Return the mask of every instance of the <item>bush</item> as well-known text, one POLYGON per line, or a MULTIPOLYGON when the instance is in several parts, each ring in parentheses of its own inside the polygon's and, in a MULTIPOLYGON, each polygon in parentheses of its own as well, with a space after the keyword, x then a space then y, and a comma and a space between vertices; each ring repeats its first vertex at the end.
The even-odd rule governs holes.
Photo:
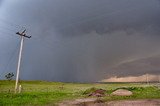
POLYGON ((99 90, 97 88, 93 87, 88 89, 87 89, 82 93, 85 95, 89 94, 96 91, 97 90, 99 90))
POLYGON ((10 79, 11 81, 14 75, 13 73, 9 73, 5 75, 5 78, 10 81, 10 79))

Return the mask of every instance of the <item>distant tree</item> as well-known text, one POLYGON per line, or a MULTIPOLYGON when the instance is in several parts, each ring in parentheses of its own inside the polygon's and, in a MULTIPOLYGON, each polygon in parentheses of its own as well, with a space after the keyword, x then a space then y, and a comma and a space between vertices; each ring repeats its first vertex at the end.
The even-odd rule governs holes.
POLYGON ((9 73, 5 75, 5 78, 10 81, 10 79, 11 81, 14 75, 13 73, 9 73))

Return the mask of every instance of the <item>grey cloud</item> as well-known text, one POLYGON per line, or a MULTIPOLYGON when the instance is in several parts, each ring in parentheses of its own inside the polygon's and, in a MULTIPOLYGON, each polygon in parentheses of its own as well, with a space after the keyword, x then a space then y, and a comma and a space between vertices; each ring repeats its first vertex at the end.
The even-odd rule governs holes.
POLYGON ((160 55, 155 55, 150 57, 134 60, 135 61, 132 61, 126 62, 119 65, 114 68, 113 69, 114 72, 117 73, 119 73, 116 71, 121 71, 121 72, 125 71, 124 72, 128 71, 128 73, 123 73, 119 74, 119 76, 123 76, 122 77, 127 75, 131 76, 131 75, 135 76, 133 75, 143 75, 145 71, 146 75, 147 73, 150 74, 154 73, 156 75, 157 73, 158 75, 160 71, 159 69, 160 59, 160 55))
MULTIPOLYGON (((112 68, 116 66, 120 63, 129 59, 145 57, 160 53, 159 41, 160 27, 160 7, 159 0, 123 0, 119 1, 115 0, 103 0, 99 1, 95 0, 81 0, 77 1, 73 0, 28 0, 13 0, 15 1, 6 0, 3 4, 3 11, 0 15, 0 17, 20 25, 27 27, 27 34, 32 35, 32 39, 25 41, 21 71, 21 79, 28 79, 50 80, 55 81, 77 81, 81 82, 86 81, 99 81, 107 76, 110 77, 114 74, 118 76, 128 76, 130 73, 136 75, 143 74, 147 72, 156 73, 159 71, 146 70, 144 65, 139 72, 131 73, 132 67, 128 67, 124 70, 118 67, 114 72, 112 68)), ((15 48, 16 42, 18 42, 18 38, 12 39, 11 38, 6 41, 8 48, 15 48)), ((5 62, 2 61, 5 67, 9 54, 6 55, 0 54, 5 62)), ((16 64, 12 64, 9 69, 16 67, 16 64)), ((159 66, 150 65, 147 67, 156 67, 155 70, 159 66)), ((6 50, 6 52, 10 52, 14 50, 6 50)), ((2 46, 1 50, 4 50, 5 47, 2 46)), ((140 63, 137 60, 135 64, 140 63)), ((17 27, 15 31, 19 30, 17 27)))

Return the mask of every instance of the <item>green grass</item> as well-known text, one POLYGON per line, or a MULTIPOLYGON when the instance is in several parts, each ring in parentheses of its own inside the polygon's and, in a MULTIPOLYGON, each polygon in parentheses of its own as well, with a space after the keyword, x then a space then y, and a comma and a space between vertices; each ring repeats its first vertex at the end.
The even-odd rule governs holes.
POLYGON ((83 92, 88 92, 87 90, 91 88, 99 88, 107 90, 106 94, 110 96, 108 96, 104 97, 104 100, 107 101, 113 100, 130 99, 135 99, 154 98, 160 98, 160 90, 159 88, 152 85, 141 84, 135 83, 136 84, 130 83, 120 83, 100 84, 97 83, 95 84, 91 84, 71 83, 52 82, 38 81, 20 81, 20 83, 22 86, 22 93, 18 94, 14 94, 14 87, 15 81, 9 81, 1 80, 0 83, 0 106, 16 106, 33 105, 37 106, 42 105, 53 105, 58 102, 65 100, 69 100, 77 98, 81 98, 86 97, 85 93, 83 92), (122 88, 127 89, 133 92, 133 95, 131 96, 123 96, 125 97, 119 96, 114 96, 110 95, 110 93, 119 88, 122 88))
POLYGON ((147 86, 145 87, 127 87, 123 88, 125 87, 120 88, 122 87, 115 89, 109 90, 108 92, 109 96, 107 96, 103 99, 106 101, 120 100, 127 99, 127 100, 130 99, 160 99, 160 89, 158 87, 154 86, 147 86), (109 95, 114 91, 118 89, 126 89, 133 92, 133 95, 129 96, 119 96, 109 95))

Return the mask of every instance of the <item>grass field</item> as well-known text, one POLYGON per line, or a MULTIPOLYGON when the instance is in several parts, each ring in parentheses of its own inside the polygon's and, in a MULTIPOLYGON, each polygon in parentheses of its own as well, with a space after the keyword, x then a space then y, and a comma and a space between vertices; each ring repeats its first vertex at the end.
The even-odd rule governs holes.
POLYGON ((119 96, 112 96, 112 95, 104 97, 104 100, 107 101, 125 99, 135 99, 154 98, 160 98, 160 90, 157 86, 153 85, 148 85, 140 83, 119 83, 101 84, 97 83, 93 84, 70 83, 53 82, 37 81, 21 81, 20 83, 22 86, 22 93, 18 94, 14 94, 14 87, 15 81, 9 81, 1 80, 0 83, 0 106, 7 106, 30 105, 38 105, 36 106, 43 105, 47 105, 51 104, 53 105, 58 102, 65 100, 71 100, 77 98, 83 98, 87 96, 83 93, 88 89, 93 88, 91 87, 100 88, 107 90, 106 94, 108 95, 116 89, 119 88, 124 87, 129 90, 133 92, 133 95, 131 96, 123 96, 125 97, 119 96))

